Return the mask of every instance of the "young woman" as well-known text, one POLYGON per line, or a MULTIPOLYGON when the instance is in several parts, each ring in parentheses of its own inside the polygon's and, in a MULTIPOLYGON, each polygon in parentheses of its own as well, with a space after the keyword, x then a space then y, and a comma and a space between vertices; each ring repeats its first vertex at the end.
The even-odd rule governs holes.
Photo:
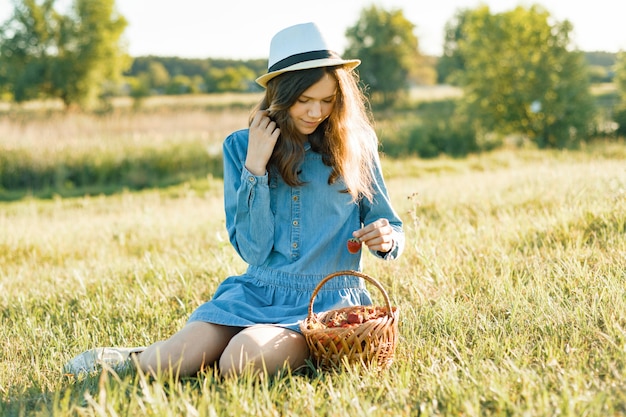
MULTIPOLYGON (((389 261, 400 256, 404 245, 402 223, 392 207, 384 182, 378 157, 378 141, 370 121, 354 69, 361 61, 343 59, 330 50, 315 23, 290 26, 276 34, 271 42, 268 72, 256 80, 267 91, 249 120, 249 128, 233 132, 223 143, 225 213, 229 238, 236 251, 249 266, 243 275, 230 277, 221 283, 212 299, 195 310, 184 327, 170 338, 145 348, 127 349, 107 348, 95 349, 80 355, 66 366, 66 372, 86 371, 99 363, 116 363, 136 354, 135 361, 145 373, 171 373, 181 376, 194 374, 206 367, 216 364, 223 375, 239 374, 245 370, 274 372, 286 366, 294 369, 304 364, 309 355, 305 339, 299 330, 299 322, 306 318, 311 295, 318 282, 328 274, 343 270, 361 270, 361 251, 354 253, 347 248, 347 240, 355 237, 376 257, 389 261)), ((361 278, 350 275, 334 278, 325 285, 315 299, 314 311, 321 311, 353 305, 371 304, 370 296, 361 278)))

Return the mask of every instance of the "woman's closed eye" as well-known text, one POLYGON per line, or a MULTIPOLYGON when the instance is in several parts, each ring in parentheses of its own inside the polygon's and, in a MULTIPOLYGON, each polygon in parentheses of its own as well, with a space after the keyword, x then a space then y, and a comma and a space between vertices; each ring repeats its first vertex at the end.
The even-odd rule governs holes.
MULTIPOLYGON (((335 101, 335 97, 331 97, 320 100, 324 103, 329 104, 330 104, 334 102, 335 101)), ((302 97, 297 100, 300 103, 307 103, 313 99, 308 98, 304 98, 302 97)))

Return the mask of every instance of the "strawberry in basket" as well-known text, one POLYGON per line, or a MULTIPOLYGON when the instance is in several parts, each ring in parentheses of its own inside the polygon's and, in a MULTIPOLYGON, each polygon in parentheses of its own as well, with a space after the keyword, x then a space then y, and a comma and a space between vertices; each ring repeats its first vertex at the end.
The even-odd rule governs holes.
POLYGON ((349 311, 342 311, 331 317, 325 323, 327 327, 352 327, 387 315, 387 313, 372 307, 362 306, 360 307, 354 307, 349 311))

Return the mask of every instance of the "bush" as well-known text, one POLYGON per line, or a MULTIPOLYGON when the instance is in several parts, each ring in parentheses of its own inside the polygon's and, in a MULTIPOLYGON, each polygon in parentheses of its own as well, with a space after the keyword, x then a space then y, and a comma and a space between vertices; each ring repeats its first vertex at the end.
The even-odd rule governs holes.
POLYGON ((616 135, 623 137, 626 137, 626 104, 620 108, 616 110, 613 116, 614 121, 617 123, 616 135))
POLYGON ((445 100, 443 101, 421 103, 418 107, 391 123, 394 128, 394 133, 383 141, 384 151, 391 156, 418 156, 424 158, 433 158, 443 154, 455 157, 461 157, 477 151, 484 150, 478 144, 476 135, 470 124, 455 114, 455 100, 445 100))

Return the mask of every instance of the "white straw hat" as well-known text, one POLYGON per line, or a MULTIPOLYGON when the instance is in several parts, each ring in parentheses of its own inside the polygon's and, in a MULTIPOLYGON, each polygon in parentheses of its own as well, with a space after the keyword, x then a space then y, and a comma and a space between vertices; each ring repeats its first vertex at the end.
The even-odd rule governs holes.
POLYGON ((285 28, 276 34, 271 40, 268 64, 268 72, 256 79, 257 83, 264 87, 273 78, 285 72, 329 66, 344 65, 349 69, 353 69, 362 62, 358 59, 344 60, 337 53, 330 49, 316 24, 312 23, 304 23, 285 28))

